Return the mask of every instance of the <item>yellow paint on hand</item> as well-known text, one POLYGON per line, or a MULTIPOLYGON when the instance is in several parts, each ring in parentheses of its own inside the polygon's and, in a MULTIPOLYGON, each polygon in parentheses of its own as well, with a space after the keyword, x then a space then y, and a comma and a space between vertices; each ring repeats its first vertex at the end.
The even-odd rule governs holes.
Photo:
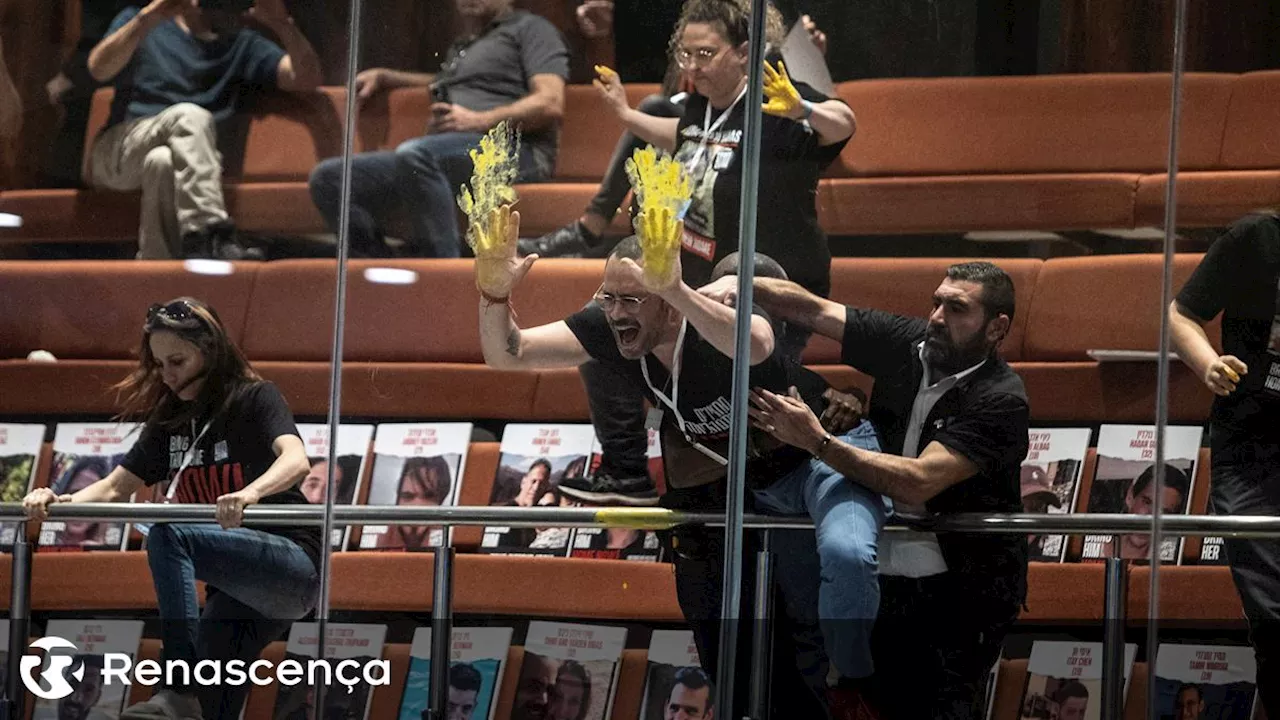
POLYGON ((518 172, 519 136, 506 120, 493 128, 482 138, 478 147, 469 152, 474 165, 470 186, 463 186, 457 200, 459 207, 468 216, 467 242, 477 256, 489 255, 501 249, 506 240, 505 236, 491 231, 486 221, 492 211, 504 205, 513 205, 518 200, 514 185, 518 172))

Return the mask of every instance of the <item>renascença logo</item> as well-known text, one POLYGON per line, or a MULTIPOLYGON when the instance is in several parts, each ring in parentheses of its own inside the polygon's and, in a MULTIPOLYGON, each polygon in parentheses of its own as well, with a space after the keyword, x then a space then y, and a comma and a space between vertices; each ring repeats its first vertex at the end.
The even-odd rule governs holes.
POLYGON ((79 650, 74 644, 58 636, 49 636, 31 643, 31 647, 43 650, 49 654, 49 665, 37 676, 34 671, 42 665, 42 658, 37 655, 25 655, 21 658, 19 668, 22 679, 27 689, 39 698, 51 700, 61 699, 71 694, 73 689, 66 677, 69 674, 78 682, 82 680, 85 671, 82 663, 69 672, 65 671, 71 667, 74 658, 68 655, 52 654, 53 649, 79 650), (42 686, 42 681, 50 688, 46 691, 42 686))
MULTIPOLYGON (((308 686, 340 684, 351 694, 362 683, 372 686, 390 684, 390 665, 388 660, 374 659, 362 663, 350 658, 335 662, 312 658, 303 663, 294 659, 286 659, 272 669, 272 663, 261 659, 248 663, 237 659, 222 663, 211 660, 200 660, 193 667, 183 660, 169 660, 162 664, 154 660, 144 660, 135 664, 129 653, 109 652, 102 655, 101 680, 104 686, 116 684, 131 685, 136 682, 148 686, 156 685, 163 678, 167 685, 195 683, 206 686, 238 686, 247 683, 264 686, 277 682, 289 686, 298 685, 305 676, 308 686)), ((45 651, 49 664, 37 675, 35 671, 43 665, 44 657, 28 654, 21 658, 19 667, 24 684, 37 697, 50 700, 62 699, 74 692, 67 675, 80 682, 84 679, 85 667, 83 660, 72 669, 77 657, 66 654, 54 654, 53 650, 68 650, 75 654, 80 648, 62 637, 50 636, 32 642, 30 647, 45 651)))

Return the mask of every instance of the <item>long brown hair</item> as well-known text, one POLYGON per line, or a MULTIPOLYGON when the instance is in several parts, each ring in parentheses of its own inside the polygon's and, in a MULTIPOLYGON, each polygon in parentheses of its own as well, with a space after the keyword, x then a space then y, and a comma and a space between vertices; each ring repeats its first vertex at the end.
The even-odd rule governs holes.
POLYGON ((138 367, 125 379, 114 386, 122 409, 116 419, 139 421, 169 429, 177 428, 209 410, 211 418, 224 413, 245 390, 262 380, 236 345, 230 340, 216 311, 205 302, 189 297, 180 297, 162 305, 152 305, 144 322, 138 367), (165 385, 149 342, 153 332, 170 332, 196 346, 202 355, 204 364, 200 374, 204 381, 195 402, 183 406, 176 394, 165 385))

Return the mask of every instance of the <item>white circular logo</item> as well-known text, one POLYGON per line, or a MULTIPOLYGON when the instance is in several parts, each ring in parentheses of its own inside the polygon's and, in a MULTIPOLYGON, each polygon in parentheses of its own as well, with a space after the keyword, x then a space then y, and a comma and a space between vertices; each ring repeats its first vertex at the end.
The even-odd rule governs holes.
POLYGON ((21 658, 19 669, 24 684, 29 691, 39 698, 51 700, 57 700, 68 696, 73 692, 73 688, 66 678, 67 673, 78 682, 83 679, 85 669, 83 663, 66 673, 73 663, 74 657, 63 654, 51 654, 54 649, 78 650, 76 645, 60 637, 48 636, 31 643, 30 647, 45 650, 49 665, 38 676, 34 673, 42 664, 42 657, 34 655, 25 655, 21 658), (45 684, 50 689, 44 690, 45 684))

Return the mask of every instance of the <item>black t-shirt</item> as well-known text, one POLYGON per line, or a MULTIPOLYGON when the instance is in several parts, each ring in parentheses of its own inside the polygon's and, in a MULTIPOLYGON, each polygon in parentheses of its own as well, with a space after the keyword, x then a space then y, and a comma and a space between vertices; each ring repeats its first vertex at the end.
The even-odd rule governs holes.
MULTIPOLYGON (((276 437, 298 434, 292 413, 277 387, 267 381, 248 386, 224 415, 216 419, 204 433, 178 483, 174 503, 214 504, 219 496, 240 490, 263 475, 277 458, 271 445, 276 437)), ((197 418, 192 425, 170 431, 153 426, 147 427, 120 465, 140 478, 149 486, 167 481, 186 459, 193 441, 205 427, 208 416, 197 418)), ((253 527, 291 539, 301 547, 318 567, 321 544, 319 527, 253 527)), ((262 498, 261 504, 304 505, 309 503, 296 484, 285 491, 262 498)))
MULTIPOLYGON (((107 126, 154 115, 175 104, 189 102, 200 106, 211 112, 217 122, 224 123, 233 116, 247 93, 276 87, 278 65, 285 54, 282 48, 256 32, 246 28, 209 40, 196 38, 182 29, 171 19, 154 28, 139 44, 130 61, 114 80, 116 92, 107 126)), ((108 30, 109 36, 139 14, 138 8, 130 7, 118 14, 108 30)))
POLYGON ((1222 346, 1225 354, 1236 356, 1248 366, 1248 371, 1230 396, 1216 398, 1212 413, 1212 449, 1215 454, 1260 442, 1276 443, 1280 438, 1280 262, 1280 219, 1269 215, 1256 215, 1240 220, 1214 243, 1177 297, 1178 304, 1206 322, 1222 313, 1222 346))
MULTIPOLYGON (((684 433, 691 440, 727 457, 731 422, 731 404, 734 361, 706 341, 690 324, 684 339, 677 406, 685 422, 684 433)), ((615 367, 662 411, 663 430, 673 431, 679 427, 675 414, 653 394, 645 380, 639 360, 628 360, 621 355, 603 310, 594 303, 566 319, 568 326, 591 357, 615 367)), ((821 397, 827 386, 821 377, 783 359, 781 353, 776 350, 768 359, 750 368, 750 387, 762 387, 781 394, 794 384, 811 406, 820 409, 821 397)), ((747 464, 748 483, 767 485, 807 460, 809 456, 799 449, 781 445, 752 429, 752 446, 760 455, 747 464)), ((654 387, 670 398, 672 394, 671 372, 650 353, 643 359, 654 387)), ((668 477, 680 472, 679 468, 668 467, 668 477)), ((754 314, 765 315, 757 308, 754 314)))
MULTIPOLYGON (((947 489, 925 504, 930 512, 944 514, 967 512, 1021 513, 1020 469, 1029 447, 1029 406, 1022 381, 1004 361, 994 356, 941 397, 926 417, 919 440, 919 450, 935 441, 963 455, 976 465, 979 473, 947 489)), ((901 456, 914 403, 925 371, 918 350, 926 335, 927 321, 867 309, 847 308, 842 361, 875 379, 868 418, 877 430, 883 451, 901 456)), ((1028 552, 1025 535, 941 533, 937 537, 950 574, 955 577, 974 577, 998 599, 1024 601, 1028 552)))
MULTIPOLYGON (((765 113, 761 129, 760 170, 758 192, 757 251, 776 259, 788 273, 789 279, 824 297, 829 294, 831 255, 817 216, 817 189, 820 176, 837 157, 848 140, 822 147, 818 135, 809 125, 765 113)), ((695 93, 688 98, 678 126, 676 158, 688 169, 694 194, 686 217, 683 262, 685 280, 695 287, 707 283, 715 263, 738 249, 742 174, 740 147, 744 136, 745 96, 734 105, 714 133, 705 130, 716 125, 722 112, 713 108, 707 121, 708 98, 695 93)), ((801 82, 794 83, 803 98, 816 104, 831 99, 801 82)))

